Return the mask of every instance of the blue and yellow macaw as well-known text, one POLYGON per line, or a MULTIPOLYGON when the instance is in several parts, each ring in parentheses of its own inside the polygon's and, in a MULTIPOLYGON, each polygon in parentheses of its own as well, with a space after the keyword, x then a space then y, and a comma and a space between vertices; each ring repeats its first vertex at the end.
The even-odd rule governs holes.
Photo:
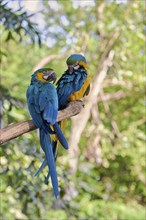
POLYGON ((88 68, 86 60, 84 56, 80 54, 72 54, 72 55, 68 57, 67 61, 66 61, 68 68, 58 81, 57 84, 57 90, 59 105, 59 109, 62 109, 66 107, 69 101, 78 100, 85 96, 86 95, 88 95, 90 88, 90 77, 87 71, 88 71, 88 68))
POLYGON ((27 102, 29 111, 34 123, 39 130, 40 132, 40 144, 45 154, 45 158, 40 168, 36 174, 37 175, 46 164, 48 164, 49 170, 49 174, 51 178, 53 188, 56 199, 59 195, 58 186, 58 182, 55 163, 55 157, 56 151, 52 145, 52 141, 50 137, 50 134, 55 134, 59 140, 62 145, 67 149, 68 145, 57 122, 56 123, 58 111, 58 99, 57 92, 55 88, 51 82, 55 83, 56 79, 56 75, 55 72, 51 69, 47 68, 43 68, 34 72, 31 79, 31 83, 27 90, 26 97, 27 95, 27 102))
MULTIPOLYGON (((64 109, 67 105, 69 101, 78 100, 79 100, 89 93, 90 89, 90 77, 87 71, 88 71, 87 63, 85 58, 83 55, 79 54, 72 54, 72 55, 68 57, 67 61, 66 61, 68 68, 58 81, 56 85, 57 85, 57 90, 59 106, 59 110, 64 109)), ((64 130, 65 128, 66 120, 64 120, 59 123, 61 129, 64 130)), ((56 143, 54 140, 54 145, 57 153, 58 146, 58 142, 56 139, 56 143)))
MULTIPOLYGON (((84 56, 80 54, 72 54, 72 55, 68 57, 67 61, 66 61, 68 68, 58 81, 56 85, 57 85, 57 90, 59 106, 59 110, 60 110, 66 107, 69 101, 78 100, 79 100, 89 93, 90 89, 90 77, 87 71, 88 69, 86 60, 84 56)), ((64 130, 65 128, 66 120, 64 120, 59 123, 61 129, 64 130)), ((55 148, 57 153, 58 146, 58 142, 57 140, 53 142, 55 148)))

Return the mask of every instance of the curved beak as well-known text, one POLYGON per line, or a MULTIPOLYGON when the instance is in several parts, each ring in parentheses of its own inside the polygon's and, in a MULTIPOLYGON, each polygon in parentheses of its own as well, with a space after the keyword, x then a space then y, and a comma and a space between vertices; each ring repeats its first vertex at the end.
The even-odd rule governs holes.
POLYGON ((53 81, 52 79, 54 85, 55 81, 56 83, 57 78, 55 73, 54 71, 52 75, 53 81))
POLYGON ((56 75, 54 71, 46 71, 43 76, 43 78, 47 80, 49 82, 53 82, 53 85, 55 83, 57 78, 56 75))

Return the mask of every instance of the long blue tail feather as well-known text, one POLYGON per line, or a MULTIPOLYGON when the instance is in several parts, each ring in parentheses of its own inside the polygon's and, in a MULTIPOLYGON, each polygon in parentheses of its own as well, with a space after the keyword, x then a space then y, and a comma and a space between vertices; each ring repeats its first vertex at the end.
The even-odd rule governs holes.
MULTIPOLYGON (((55 163, 57 158, 57 152, 56 151, 57 147, 56 149, 57 145, 57 141, 53 141, 52 144, 53 148, 53 152, 55 163)), ((48 184, 50 176, 50 172, 49 171, 45 179, 45 184, 48 184)))
MULTIPOLYGON (((35 176, 39 175, 40 173, 47 164, 47 159, 45 158, 42 163, 40 167, 34 175, 35 176)), ((53 151, 54 160, 56 161, 57 155, 56 149, 57 145, 57 141, 53 141, 52 143, 53 151)), ((48 174, 46 178, 45 177, 45 182, 47 185, 50 176, 50 172, 48 172, 48 174)))
POLYGON ((57 155, 57 141, 52 141, 52 145, 53 149, 54 160, 56 161, 57 155))
POLYGON ((68 144, 59 126, 57 122, 53 125, 54 131, 55 131, 58 138, 62 146, 66 149, 68 149, 68 144))
POLYGON ((58 182, 56 169, 55 162, 52 149, 51 141, 50 136, 45 133, 43 129, 40 129, 40 143, 45 153, 46 158, 49 169, 50 174, 53 188, 54 192, 56 198, 58 198, 59 194, 58 186, 58 182))
POLYGON ((40 167, 36 173, 33 175, 36 176, 40 174, 40 173, 47 164, 47 159, 45 158, 42 163, 40 167))

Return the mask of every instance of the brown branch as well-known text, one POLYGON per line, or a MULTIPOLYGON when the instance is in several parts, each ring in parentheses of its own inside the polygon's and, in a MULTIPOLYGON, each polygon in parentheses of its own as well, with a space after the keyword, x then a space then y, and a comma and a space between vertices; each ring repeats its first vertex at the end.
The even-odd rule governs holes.
POLYGON ((99 102, 111 100, 118 100, 124 98, 126 95, 124 91, 120 90, 114 93, 104 94, 101 99, 101 97, 97 97, 97 102, 99 102))
MULTIPOLYGON (((26 121, 12 124, 7 127, 0 130, 0 144, 2 144, 10 140, 22 135, 23 134, 36 129, 36 127, 33 122, 32 120, 28 120, 30 121, 26 121)), ((67 108, 62 110, 63 111, 58 111, 58 116, 57 121, 61 121, 65 119, 69 118, 75 115, 79 114, 83 106, 83 102, 79 100, 78 101, 74 101, 70 102, 67 108)))
POLYGON ((118 127, 116 123, 113 119, 112 114, 110 110, 109 104, 108 104, 107 100, 104 99, 105 95, 103 89, 101 89, 100 93, 100 97, 102 101, 103 105, 105 109, 105 112, 110 122, 113 129, 113 132, 116 137, 120 137, 121 135, 118 127))

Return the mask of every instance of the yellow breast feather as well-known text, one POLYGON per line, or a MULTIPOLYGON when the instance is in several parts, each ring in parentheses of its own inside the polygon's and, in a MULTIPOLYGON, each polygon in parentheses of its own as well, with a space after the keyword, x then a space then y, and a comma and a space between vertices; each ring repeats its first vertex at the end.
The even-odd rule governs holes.
POLYGON ((89 74, 84 82, 82 87, 79 91, 72 93, 70 97, 69 96, 69 101, 77 100, 81 99, 84 95, 86 91, 90 84, 90 77, 89 74))

